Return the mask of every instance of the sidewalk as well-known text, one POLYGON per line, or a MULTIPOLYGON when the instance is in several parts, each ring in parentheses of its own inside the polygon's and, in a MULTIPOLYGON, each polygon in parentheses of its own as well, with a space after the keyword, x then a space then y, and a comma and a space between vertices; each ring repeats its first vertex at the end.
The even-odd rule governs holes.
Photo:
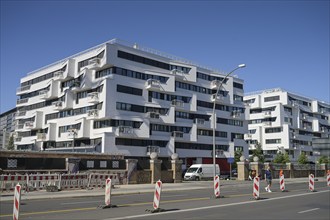
MULTIPOLYGON (((66 190, 55 192, 48 192, 44 190, 28 192, 29 193, 22 192, 22 200, 39 199, 50 198, 48 199, 54 198, 77 197, 82 197, 101 196, 105 194, 105 190, 101 188, 96 188, 94 189, 66 190)), ((209 188, 213 188, 213 181, 192 181, 186 182, 179 183, 164 183, 161 191, 176 191, 193 190, 209 188)), ((155 184, 132 184, 128 185, 116 185, 112 190, 112 195, 135 194, 150 192, 154 192, 155 184)), ((252 185, 252 181, 225 180, 220 180, 220 186, 224 188, 231 187, 237 187, 249 185, 252 185)), ((304 183, 308 184, 308 178, 295 178, 291 179, 286 179, 285 182, 286 184, 295 183, 304 183)), ((3 192, 0 197, 0 201, 12 201, 14 192, 3 192)), ((326 181, 324 177, 320 177, 322 178, 318 178, 318 182, 324 182, 326 181)), ((273 179, 273 183, 278 183, 280 179, 273 179)))

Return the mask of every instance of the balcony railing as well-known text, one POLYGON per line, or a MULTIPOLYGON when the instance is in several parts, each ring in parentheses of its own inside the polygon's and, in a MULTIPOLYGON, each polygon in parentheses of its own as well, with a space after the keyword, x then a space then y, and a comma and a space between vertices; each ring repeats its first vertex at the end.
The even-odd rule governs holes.
POLYGON ((99 68, 100 68, 101 59, 99 58, 94 58, 88 61, 88 65, 85 67, 91 70, 95 70, 99 68))
POLYGON ((185 73, 184 72, 184 71, 176 69, 172 69, 174 70, 171 70, 171 74, 172 74, 180 78, 183 78, 185 73))
POLYGON ((145 88, 148 89, 159 89, 160 87, 160 81, 155 79, 149 79, 146 81, 145 88))
POLYGON ((24 123, 24 127, 29 129, 34 127, 34 122, 32 121, 27 121, 24 123))
POLYGON ((88 110, 87 115, 88 118, 98 118, 99 114, 99 110, 97 109, 90 109, 92 110, 88 110))
POLYGON ((26 111, 17 111, 16 116, 17 117, 21 117, 26 115, 26 111))
POLYGON ((27 103, 29 98, 24 98, 22 99, 17 99, 17 105, 27 103))
POLYGON ((59 110, 63 108, 63 101, 54 101, 56 102, 52 102, 52 106, 53 106, 55 110, 59 110))
POLYGON ((36 137, 37 141, 45 141, 46 139, 46 133, 37 133, 37 139, 36 137))
POLYGON ((61 70, 54 73, 54 80, 59 80, 64 79, 64 71, 61 70))
POLYGON ((180 131, 173 131, 171 135, 172 137, 179 138, 183 138, 184 133, 180 131))
POLYGON ((183 108, 184 106, 184 102, 182 100, 178 100, 174 99, 176 100, 172 100, 171 104, 173 105, 171 106, 180 107, 178 108, 183 108))
POLYGON ((39 95, 42 96, 40 97, 44 99, 49 98, 49 90, 43 90, 39 92, 39 95))
POLYGON ((160 147, 158 146, 147 146, 146 153, 148 155, 149 155, 154 152, 159 154, 160 152, 160 147))
POLYGON ((147 117, 150 119, 160 119, 160 114, 157 112, 147 112, 147 117))
POLYGON ((30 89, 31 87, 31 85, 27 85, 25 86, 24 86, 17 88, 16 92, 18 93, 26 91, 30 89))
POLYGON ((118 126, 117 129, 117 133, 119 136, 124 135, 130 135, 134 134, 134 132, 133 127, 129 126, 118 126))
POLYGON ((224 96, 219 94, 216 96, 216 94, 212 94, 211 99, 212 102, 217 101, 215 102, 220 102, 225 100, 225 97, 224 96))
POLYGON ((95 104, 99 102, 99 93, 97 92, 90 92, 92 93, 88 93, 87 98, 89 103, 91 103, 95 104))

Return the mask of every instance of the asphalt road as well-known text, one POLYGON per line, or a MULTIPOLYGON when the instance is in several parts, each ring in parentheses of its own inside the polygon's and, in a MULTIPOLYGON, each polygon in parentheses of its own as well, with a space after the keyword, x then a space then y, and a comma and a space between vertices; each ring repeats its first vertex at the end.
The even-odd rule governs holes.
MULTIPOLYGON (((165 211, 158 213, 151 213, 145 210, 152 209, 153 193, 128 194, 112 196, 112 204, 117 205, 117 208, 103 209, 97 207, 104 204, 104 196, 46 199, 25 200, 23 195, 20 210, 20 219, 254 219, 329 219, 330 213, 329 209, 330 205, 330 188, 326 187, 324 182, 316 182, 315 185, 317 192, 309 192, 308 187, 306 183, 292 183, 287 186, 288 192, 280 192, 278 184, 274 184, 272 193, 268 193, 264 191, 264 184, 261 184, 260 200, 254 200, 252 197, 252 186, 245 184, 241 185, 225 186, 221 188, 222 199, 214 199, 212 189, 205 189, 178 191, 162 192, 160 206, 165 211)), ((0 207, 0 219, 12 219, 13 206, 11 201, 3 201, 0 207)), ((205 183, 207 186, 211 183, 205 183)))

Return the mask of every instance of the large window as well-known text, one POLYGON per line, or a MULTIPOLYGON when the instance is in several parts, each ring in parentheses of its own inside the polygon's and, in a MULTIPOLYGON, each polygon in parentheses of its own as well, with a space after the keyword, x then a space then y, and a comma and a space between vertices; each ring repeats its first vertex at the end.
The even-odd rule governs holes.
POLYGON ((266 139, 266 144, 280 144, 281 143, 281 139, 266 139))
POLYGON ((136 88, 122 85, 120 85, 118 83, 117 88, 117 92, 119 92, 129 94, 140 96, 142 96, 142 94, 143 90, 141 89, 136 88))
POLYGON ((280 96, 269 96, 271 97, 266 97, 264 98, 264 102, 267 102, 280 100, 280 96))
POLYGON ((136 121, 123 120, 119 120, 107 119, 109 120, 95 121, 94 120, 93 128, 95 129, 109 127, 127 126, 129 126, 133 128, 140 128, 140 127, 143 123, 144 122, 136 121))
POLYGON ((133 54, 126 52, 118 50, 118 57, 121 58, 136 62, 141 63, 152 66, 157 67, 163 69, 170 70, 170 65, 166 63, 158 61, 148 58, 147 58, 133 54))

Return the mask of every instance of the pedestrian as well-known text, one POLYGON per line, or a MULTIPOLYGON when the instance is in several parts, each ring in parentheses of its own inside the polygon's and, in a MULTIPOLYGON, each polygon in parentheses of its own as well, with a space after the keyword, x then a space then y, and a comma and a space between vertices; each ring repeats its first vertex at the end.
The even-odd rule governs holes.
POLYGON ((265 179, 267 184, 267 188, 266 186, 265 189, 267 192, 272 192, 270 188, 271 188, 272 182, 272 174, 269 166, 268 166, 265 172, 265 179))

